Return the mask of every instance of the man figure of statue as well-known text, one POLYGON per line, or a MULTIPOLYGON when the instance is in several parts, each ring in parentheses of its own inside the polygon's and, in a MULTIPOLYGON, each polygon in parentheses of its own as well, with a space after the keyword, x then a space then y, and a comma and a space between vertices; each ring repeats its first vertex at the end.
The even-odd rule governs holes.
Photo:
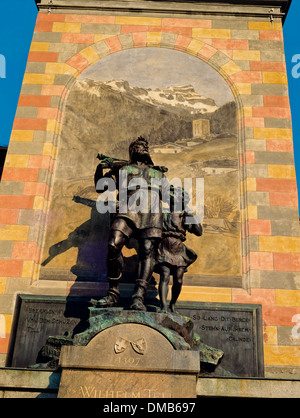
POLYGON ((119 192, 117 213, 113 217, 108 241, 107 266, 107 276, 109 288, 107 296, 97 301, 97 307, 110 307, 117 306, 120 298, 119 284, 124 264, 122 253, 122 249, 133 235, 139 241, 139 260, 137 277, 130 309, 146 311, 147 309, 144 304, 144 298, 148 288, 156 262, 156 250, 162 235, 162 207, 161 203, 162 189, 168 183, 163 173, 166 169, 154 165, 149 153, 147 140, 141 137, 131 143, 129 147, 129 161, 117 162, 104 177, 100 163, 95 174, 95 185, 100 178, 109 177, 113 179, 119 192), (153 188, 153 180, 159 180, 161 185, 153 188), (139 189, 131 187, 135 184, 139 189), (138 181, 143 178, 143 182, 138 181))

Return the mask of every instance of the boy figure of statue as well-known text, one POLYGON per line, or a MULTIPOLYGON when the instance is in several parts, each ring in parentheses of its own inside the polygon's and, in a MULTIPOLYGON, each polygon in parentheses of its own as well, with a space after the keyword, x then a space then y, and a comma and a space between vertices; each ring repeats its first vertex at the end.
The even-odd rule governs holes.
MULTIPOLYGON (((170 200, 170 213, 163 213, 163 237, 158 249, 157 265, 155 271, 160 274, 159 293, 161 312, 167 312, 167 303, 168 285, 172 274, 173 280, 171 300, 169 305, 171 312, 175 312, 175 305, 182 289, 183 276, 186 271, 188 266, 197 260, 197 254, 183 243, 186 239, 186 232, 192 233, 198 236, 202 236, 202 227, 197 216, 188 210, 184 209, 180 212, 174 212, 174 201, 176 198, 170 200), (194 217, 193 223, 187 223, 187 217, 194 217)), ((188 194, 181 187, 174 190, 176 197, 181 195, 182 199, 182 209, 189 200, 188 194)))

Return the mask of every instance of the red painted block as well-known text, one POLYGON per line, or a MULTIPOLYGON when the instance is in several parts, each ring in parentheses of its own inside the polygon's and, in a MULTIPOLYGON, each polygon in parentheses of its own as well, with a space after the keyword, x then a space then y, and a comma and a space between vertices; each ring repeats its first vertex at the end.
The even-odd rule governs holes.
POLYGON ((38 175, 38 169, 30 168, 22 168, 8 167, 3 170, 2 179, 4 181, 29 181, 29 182, 33 181, 37 181, 38 175))
POLYGON ((43 107, 38 109, 37 118, 44 119, 57 119, 58 113, 59 113, 57 108, 47 107, 43 107))
POLYGON ((82 55, 79 54, 76 54, 65 63, 67 64, 80 71, 81 71, 90 64, 88 62, 82 55))
POLYGON ((1 208, 14 209, 32 209, 34 200, 34 196, 27 196, 21 195, 23 196, 7 195, 2 195, 1 198, 0 204, 1 208))
POLYGON ((190 19, 172 18, 163 18, 162 21, 162 26, 171 27, 169 26, 180 27, 201 28, 211 28, 212 26, 212 21, 210 20, 190 19))
POLYGON ((245 117, 244 122, 246 127, 255 127, 264 128, 265 126, 265 122, 263 117, 245 117))
POLYGON ((289 307, 273 306, 264 306, 262 307, 263 319, 264 325, 285 326, 291 326, 296 324, 292 321, 293 316, 300 313, 300 308, 289 307))
POLYGON ((43 21, 37 20, 35 28, 35 31, 52 32, 53 24, 53 22, 49 21, 43 21))
POLYGON ((49 107, 50 105, 51 99, 51 95, 44 96, 36 95, 20 95, 18 105, 21 106, 43 107, 49 107))
POLYGON ((292 253, 294 254, 278 253, 274 253, 274 269, 278 271, 293 271, 297 272, 300 271, 300 254, 292 253))
POLYGON ((10 338, 10 334, 6 334, 5 338, 0 338, 0 354, 6 354, 8 351, 9 342, 10 338))
MULTIPOLYGON (((67 88, 63 85, 44 85, 43 84, 41 93, 42 95, 57 96, 61 96, 66 89, 67 88)), ((38 96, 41 97, 43 96, 38 96)), ((47 106, 49 106, 48 104, 47 106)))
POLYGON ((108 46, 112 53, 113 52, 117 52, 122 50, 122 46, 118 37, 116 36, 113 37, 105 39, 105 42, 107 46, 108 46))
POLYGON ((23 118, 25 119, 20 118, 16 118, 13 125, 13 129, 30 130, 46 130, 47 126, 47 121, 42 119, 31 119, 23 118))
POLYGON ((252 235, 271 235, 271 221, 269 220, 249 219, 249 234, 252 235))
POLYGON ((275 305, 276 301, 275 294, 275 289, 257 289, 253 288, 252 287, 250 295, 246 290, 240 289, 232 289, 232 303, 238 303, 270 305, 275 305))
POLYGON ((61 42, 70 43, 87 43, 87 44, 95 42, 94 41, 94 34, 73 33, 63 33, 62 36, 61 42))
POLYGON ((265 62, 255 61, 251 61, 250 64, 250 70, 253 71, 267 71, 284 72, 286 71, 286 67, 285 63, 279 62, 265 62))
POLYGON ((133 33, 138 32, 145 32, 149 31, 149 26, 139 25, 122 25, 121 28, 121 34, 133 33))
POLYGON ((291 141, 271 140, 266 140, 266 149, 267 151, 280 152, 293 152, 293 142, 291 141))
POLYGON ((39 22, 63 22, 65 21, 65 17, 69 15, 62 14, 44 13, 38 13, 37 20, 39 22))
POLYGON ((253 270, 273 270, 273 254, 268 252, 250 252, 250 269, 253 270))
POLYGON ((58 54, 57 52, 53 52, 35 51, 30 51, 28 57, 28 61, 31 62, 57 62, 58 58, 58 54))
POLYGON ((65 22, 74 23, 78 22, 79 23, 87 23, 106 24, 114 24, 115 22, 115 17, 113 16, 90 15, 74 14, 67 14, 65 18, 65 22))
POLYGON ((146 46, 146 41, 147 43, 146 37, 146 33, 142 32, 138 33, 139 32, 132 34, 133 42, 136 47, 142 47, 146 46))
POLYGON ((208 60, 218 51, 213 47, 209 45, 205 44, 200 50, 198 55, 207 59, 208 60))
POLYGON ((270 192, 269 196, 270 200, 270 205, 273 206, 296 207, 298 206, 298 194, 296 193, 286 193, 270 192))
POLYGON ((191 37, 192 35, 192 28, 188 27, 178 27, 166 26, 162 28, 163 27, 152 26, 154 27, 150 26, 149 27, 148 31, 153 32, 163 32, 172 33, 188 37, 191 37))
POLYGON ((37 243, 33 242, 14 242, 12 254, 12 259, 15 260, 35 260, 36 258, 37 243))
POLYGON ((0 260, 0 276, 5 277, 17 277, 21 276, 22 272, 23 262, 22 260, 2 260, 4 259, 0 260))
POLYGON ((273 179, 261 178, 257 178, 256 181, 256 190, 258 191, 283 192, 296 192, 297 190, 297 184, 295 179, 273 179))
POLYGON ((244 154, 245 159, 245 163, 248 164, 254 164, 255 162, 255 155, 254 151, 246 151, 244 154))
POLYGON ((264 105, 267 107, 278 107, 282 108, 285 107, 289 108, 290 107, 289 98, 288 96, 264 96, 264 105))
POLYGON ((283 118, 287 119, 291 118, 291 113, 289 108, 269 107, 253 107, 252 109, 253 115, 254 117, 275 118, 283 118))
POLYGON ((181 35, 179 35, 174 46, 174 48, 183 51, 181 50, 185 51, 190 43, 191 41, 191 39, 183 36, 181 35))
MULTIPOLYGON (((13 225, 17 224, 19 212, 19 209, 0 209, 0 224, 6 224, 13 225)), ((1 196, 1 200, 2 202, 2 198, 1 196)))
POLYGON ((30 157, 29 155, 28 168, 37 168, 48 169, 50 165, 50 163, 51 157, 46 155, 45 156, 41 155, 31 155, 30 157))

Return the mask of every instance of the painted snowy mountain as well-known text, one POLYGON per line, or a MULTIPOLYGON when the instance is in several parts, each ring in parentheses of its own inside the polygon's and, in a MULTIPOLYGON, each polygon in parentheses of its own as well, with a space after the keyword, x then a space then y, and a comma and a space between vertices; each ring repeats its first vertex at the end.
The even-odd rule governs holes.
POLYGON ((127 81, 121 80, 114 80, 103 82, 86 79, 84 80, 77 81, 77 87, 88 90, 90 94, 94 94, 100 97, 101 93, 101 88, 106 87, 116 92, 119 92, 148 104, 165 108, 170 108, 187 111, 191 114, 203 114, 212 113, 216 111, 218 107, 213 99, 205 97, 195 91, 194 87, 188 84, 176 86, 171 86, 161 89, 157 88, 155 89, 135 87, 130 85, 127 81))

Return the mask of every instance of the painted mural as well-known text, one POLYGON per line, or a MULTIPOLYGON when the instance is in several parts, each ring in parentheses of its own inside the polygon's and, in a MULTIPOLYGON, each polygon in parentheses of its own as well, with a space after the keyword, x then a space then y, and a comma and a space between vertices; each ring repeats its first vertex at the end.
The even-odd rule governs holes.
MULTIPOLYGON (((106 271, 105 262, 106 244, 109 228, 109 214, 98 214, 96 207, 97 194, 94 189, 93 176, 97 165, 96 154, 101 153, 121 159, 128 159, 128 144, 139 136, 144 136, 149 142, 151 155, 155 164, 168 166, 167 176, 169 180, 176 178, 204 178, 204 199, 203 226, 204 232, 202 238, 189 235, 186 244, 197 252, 199 259, 188 269, 187 278, 208 277, 212 286, 216 285, 216 277, 237 278, 241 276, 241 242, 236 107, 232 93, 223 78, 209 65, 194 57, 178 51, 154 48, 138 48, 117 53, 103 59, 90 67, 78 78, 70 93, 65 110, 53 191, 46 232, 41 279, 94 280, 104 280, 106 271)), ((137 259, 135 241, 123 251, 127 261, 124 276, 134 274, 137 259)))

